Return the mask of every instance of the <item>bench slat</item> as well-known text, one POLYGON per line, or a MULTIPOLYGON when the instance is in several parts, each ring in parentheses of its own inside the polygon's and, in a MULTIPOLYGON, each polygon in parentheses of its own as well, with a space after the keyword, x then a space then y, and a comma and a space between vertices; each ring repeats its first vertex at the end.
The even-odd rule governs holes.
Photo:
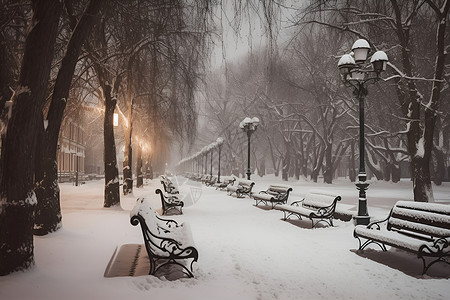
POLYGON ((409 234, 415 233, 420 235, 427 235, 433 237, 446 237, 450 236, 450 229, 443 228, 437 227, 420 222, 412 222, 408 220, 400 219, 392 216, 389 220, 389 224, 388 229, 398 230, 402 231, 403 230, 413 232, 409 234))
POLYGON ((386 244, 390 246, 395 246, 404 250, 408 250, 413 252, 417 252, 422 245, 426 244, 432 246, 433 243, 429 241, 428 242, 404 235, 399 235, 396 231, 380 230, 374 230, 366 228, 367 227, 363 225, 359 225, 355 227, 355 234, 361 237, 379 242, 386 244))
POLYGON ((409 221, 417 223, 417 222, 431 225, 432 226, 440 228, 449 229, 450 231, 450 214, 446 214, 438 212, 432 212, 428 210, 419 210, 411 208, 407 208, 394 206, 392 213, 392 217, 409 221))

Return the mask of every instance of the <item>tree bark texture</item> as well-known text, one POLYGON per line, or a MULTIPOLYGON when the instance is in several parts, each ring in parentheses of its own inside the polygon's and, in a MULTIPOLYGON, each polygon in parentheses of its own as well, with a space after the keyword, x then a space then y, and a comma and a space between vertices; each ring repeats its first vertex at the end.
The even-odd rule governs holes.
POLYGON ((117 101, 117 98, 113 97, 112 92, 112 87, 108 84, 104 84, 103 90, 105 101, 104 135, 104 157, 105 179, 105 192, 104 207, 120 206, 120 200, 119 183, 117 162, 116 153, 116 149, 114 137, 113 115, 117 101))
POLYGON ((139 187, 143 187, 143 178, 142 169, 143 165, 142 158, 142 147, 138 145, 137 144, 136 163, 136 187, 141 188, 139 187))
MULTIPOLYGON (((132 123, 130 122, 130 117, 128 127, 125 130, 125 145, 124 150, 123 173, 123 194, 126 195, 130 193, 132 193, 133 184, 132 173, 132 146, 131 142, 132 134, 132 123)), ((131 114, 128 116, 131 117, 131 114)))
POLYGON ((36 189, 37 205, 35 215, 35 224, 34 233, 37 235, 43 235, 58 230, 61 226, 60 192, 59 193, 57 166, 57 149, 59 134, 72 80, 81 49, 95 22, 103 0, 90 0, 82 16, 74 29, 70 39, 57 76, 47 117, 48 125, 46 129, 44 129, 42 137, 38 142, 40 157, 37 161, 36 179, 36 189))
POLYGON ((9 122, 4 145, 2 147, 3 168, 0 180, 1 199, 0 206, 0 275, 5 275, 15 271, 27 269, 34 264, 34 253, 33 234, 34 218, 33 214, 36 203, 36 197, 34 191, 34 181, 36 144, 39 127, 40 116, 49 79, 59 19, 61 12, 61 5, 59 1, 41 1, 37 0, 32 2, 33 14, 26 39, 23 59, 17 88, 12 98, 14 102, 12 116, 9 122))

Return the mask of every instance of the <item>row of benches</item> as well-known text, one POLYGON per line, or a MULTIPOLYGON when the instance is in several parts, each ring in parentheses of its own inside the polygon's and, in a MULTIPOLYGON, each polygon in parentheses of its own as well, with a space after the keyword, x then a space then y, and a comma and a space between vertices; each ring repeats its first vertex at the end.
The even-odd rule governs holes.
MULTIPOLYGON (((360 252, 371 244, 378 245, 383 251, 387 250, 386 245, 414 253, 423 261, 423 273, 425 274, 432 265, 438 262, 450 263, 450 207, 446 205, 399 201, 392 209, 387 219, 371 223, 367 226, 359 225, 354 228, 354 237, 358 239, 360 252)), ((195 247, 192 239, 192 235, 187 224, 179 224, 173 220, 165 220, 158 217, 151 209, 144 199, 139 199, 131 215, 131 221, 133 225, 141 224, 147 251, 151 262, 150 275, 154 273, 167 264, 175 264, 182 267, 187 276, 193 277, 192 264, 198 260, 198 252, 195 247)), ((311 220, 313 229, 321 221, 332 227, 337 204, 341 197, 317 192, 310 192, 301 200, 287 204, 289 195, 293 188, 280 185, 271 185, 267 190, 256 193, 252 193, 255 182, 246 180, 238 180, 236 186, 233 179, 226 189, 229 194, 234 194, 238 197, 248 196, 254 198, 256 207, 261 204, 283 212, 285 220, 293 216, 299 219, 306 217, 311 220)))
POLYGON ((293 202, 289 205, 287 204, 290 192, 292 191, 292 187, 281 185, 271 185, 265 190, 258 193, 252 193, 255 182, 250 180, 240 179, 236 185, 228 185, 226 189, 227 189, 229 195, 235 194, 238 198, 246 195, 255 200, 255 206, 262 204, 269 206, 273 209, 277 209, 283 212, 285 221, 292 216, 302 219, 302 217, 306 217, 310 219, 312 223, 312 228, 315 228, 318 223, 325 223, 333 227, 333 219, 335 216, 337 202, 341 200, 340 196, 317 192, 310 192, 301 200, 293 202))
POLYGON ((182 214, 182 209, 184 206, 184 202, 179 198, 180 194, 178 189, 170 179, 164 175, 160 175, 160 181, 164 189, 164 193, 161 189, 156 189, 155 193, 160 195, 162 208, 162 215, 166 215, 173 212, 177 213, 182 214))
MULTIPOLYGON (((423 265, 422 273, 425 274, 432 265, 439 262, 450 264, 450 205, 404 201, 398 201, 392 209, 388 217, 384 220, 372 222, 368 225, 359 225, 355 227, 353 235, 359 242, 358 250, 362 251, 370 244, 378 245, 383 251, 387 251, 386 245, 416 254, 418 258, 422 259, 423 265)), ((333 227, 333 220, 337 215, 344 216, 347 221, 346 212, 337 210, 336 206, 342 197, 319 192, 310 192, 302 200, 294 201, 288 206, 287 201, 291 187, 272 185, 265 191, 261 191, 257 194, 252 193, 254 182, 246 180, 240 180, 237 185, 226 187, 230 194, 236 193, 237 197, 247 195, 256 201, 255 205, 263 203, 283 212, 285 220, 293 216, 298 218, 307 217, 311 220, 313 229, 321 221, 333 227)))

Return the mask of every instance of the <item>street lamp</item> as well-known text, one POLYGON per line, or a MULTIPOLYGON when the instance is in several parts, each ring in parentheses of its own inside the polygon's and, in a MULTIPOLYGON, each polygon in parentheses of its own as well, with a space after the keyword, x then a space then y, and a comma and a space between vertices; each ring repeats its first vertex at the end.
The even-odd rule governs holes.
POLYGON ((356 185, 359 191, 358 214, 355 218, 357 225, 365 225, 369 224, 370 220, 367 207, 366 191, 369 185, 366 181, 367 177, 365 170, 364 129, 364 100, 368 93, 366 86, 367 83, 379 81, 381 72, 385 71, 388 58, 385 52, 381 51, 376 51, 370 59, 371 67, 366 62, 370 49, 369 43, 363 39, 359 39, 352 45, 352 53, 343 55, 338 62, 338 67, 344 84, 354 88, 353 93, 359 102, 359 140, 360 164, 359 168, 358 181, 356 185))
POLYGON ((240 124, 240 128, 245 132, 247 133, 248 141, 248 165, 246 175, 247 173, 247 179, 250 180, 251 171, 250 164, 250 138, 253 132, 256 131, 257 127, 259 124, 259 119, 256 117, 252 118, 246 117, 240 124))

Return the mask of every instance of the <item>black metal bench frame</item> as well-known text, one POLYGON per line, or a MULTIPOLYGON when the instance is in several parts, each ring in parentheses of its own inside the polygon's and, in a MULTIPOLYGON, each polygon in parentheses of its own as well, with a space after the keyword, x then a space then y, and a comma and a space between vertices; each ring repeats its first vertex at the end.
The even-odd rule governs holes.
POLYGON ((216 184, 217 180, 217 176, 213 175, 212 175, 209 180, 208 180, 204 182, 206 186, 214 186, 212 185, 216 184))
POLYGON ((359 245, 358 250, 363 251, 369 244, 377 244, 383 251, 387 251, 386 245, 404 250, 405 251, 416 254, 418 258, 422 259, 423 265, 423 270, 422 274, 425 274, 431 266, 438 262, 443 262, 450 265, 450 226, 450 211, 447 207, 446 213, 444 208, 449 206, 442 204, 427 204, 416 202, 398 201, 391 210, 387 218, 383 220, 373 222, 366 226, 362 225, 356 226, 354 230, 354 237, 358 239, 359 245), (413 249, 407 246, 404 242, 405 238, 424 243, 417 249, 413 249), (370 230, 377 230, 379 234, 375 237, 368 237, 370 230), (383 234, 380 225, 386 223, 386 230, 387 234, 383 234), (427 258, 435 258, 431 262, 427 264, 427 258), (365 239, 364 243, 362 239, 365 239))
POLYGON ((160 194, 162 209, 163 210, 162 214, 165 215, 169 212, 173 210, 177 211, 181 214, 183 214, 182 209, 184 206, 184 202, 181 200, 179 200, 177 195, 175 194, 171 194, 165 195, 160 189, 156 189, 155 192, 156 194, 160 194))
POLYGON ((234 189, 229 189, 227 185, 227 188, 228 194, 231 195, 234 193, 235 193, 237 198, 240 198, 246 195, 250 197, 252 196, 252 189, 255 183, 255 182, 247 180, 239 180, 236 186, 232 186, 233 188, 234 189))
POLYGON ((172 181, 165 176, 163 175, 160 176, 160 181, 163 186, 165 192, 169 194, 179 194, 179 192, 175 186, 174 185, 172 181))
POLYGON ((221 178, 222 182, 218 182, 213 186, 217 189, 215 190, 221 190, 226 189, 228 185, 234 185, 234 183, 236 179, 235 177, 228 177, 222 176, 221 178))
POLYGON ((311 220, 313 229, 318 224, 322 222, 327 224, 332 227, 334 227, 333 220, 337 202, 341 200, 341 197, 339 196, 325 194, 313 193, 309 193, 301 200, 291 203, 291 205, 282 205, 275 208, 284 212, 284 216, 283 220, 287 220, 291 216, 296 216, 300 220, 302 220, 302 216, 307 217, 311 220), (325 205, 324 202, 311 200, 307 197, 314 194, 314 197, 321 197, 334 198, 330 205, 325 205), (295 207, 301 208, 300 210, 296 210, 295 207))
MULTIPOLYGON (((169 232, 177 230, 181 230, 183 226, 178 224, 175 220, 167 219, 163 219, 157 216, 153 210, 150 214, 144 216, 139 212, 131 216, 130 223, 134 226, 141 225, 145 245, 150 262, 150 266, 149 275, 155 275, 155 273, 163 267, 172 264, 180 266, 185 274, 190 278, 194 277, 193 272, 193 263, 198 261, 198 252, 196 248, 192 246, 184 247, 180 242, 166 236, 169 232), (148 226, 146 220, 147 217, 154 218, 154 221, 157 225, 156 233, 154 227, 152 232, 148 226), (180 261, 192 259, 189 265, 189 268, 181 262, 180 261), (161 254, 156 253, 155 249, 158 249, 161 254)), ((143 198, 138 198, 136 205, 146 205, 143 198)))
POLYGON ((255 206, 258 206, 259 203, 264 203, 267 207, 267 202, 271 203, 272 210, 276 205, 279 205, 286 204, 288 200, 289 194, 292 190, 292 188, 287 186, 271 185, 270 185, 268 189, 264 191, 260 191, 258 194, 254 194, 252 195, 254 200, 255 200, 255 206))

